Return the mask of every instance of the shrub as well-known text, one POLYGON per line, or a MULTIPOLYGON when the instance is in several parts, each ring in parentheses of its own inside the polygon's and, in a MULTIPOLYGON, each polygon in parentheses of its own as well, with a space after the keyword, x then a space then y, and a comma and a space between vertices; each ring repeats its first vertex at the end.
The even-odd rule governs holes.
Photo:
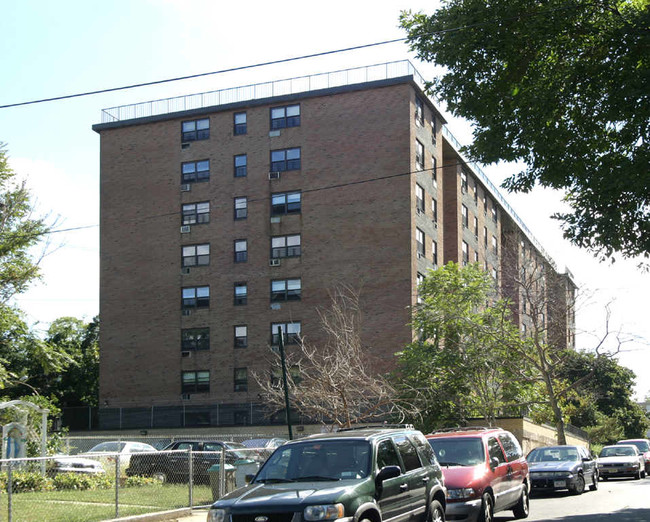
MULTIPOLYGON (((51 480, 37 472, 21 471, 15 469, 12 473, 12 491, 16 493, 23 492, 46 491, 53 489, 51 480)), ((2 492, 6 492, 8 487, 8 476, 6 472, 0 473, 0 489, 2 492)))
POLYGON ((124 485, 127 487, 138 487, 152 485, 157 483, 156 479, 152 477, 136 476, 127 477, 124 485))
POLYGON ((76 473, 62 473, 56 475, 52 480, 54 488, 57 490, 81 490, 104 489, 112 488, 112 483, 105 475, 92 475, 76 473))

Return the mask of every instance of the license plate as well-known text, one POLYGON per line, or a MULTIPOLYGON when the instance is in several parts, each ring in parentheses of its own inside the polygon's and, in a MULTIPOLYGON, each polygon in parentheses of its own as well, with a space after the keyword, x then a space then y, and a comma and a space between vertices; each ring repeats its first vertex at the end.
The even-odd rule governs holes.
POLYGON ((619 470, 616 468, 610 468, 606 471, 609 473, 617 473, 619 470))
POLYGON ((554 483, 554 487, 560 487, 558 488, 565 487, 566 487, 566 482, 563 480, 555 480, 554 483))

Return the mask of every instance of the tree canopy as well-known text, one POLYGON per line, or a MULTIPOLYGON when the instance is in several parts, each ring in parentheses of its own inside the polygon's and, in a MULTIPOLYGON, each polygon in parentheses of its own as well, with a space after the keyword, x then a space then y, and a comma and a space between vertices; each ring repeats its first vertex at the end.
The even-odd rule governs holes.
POLYGON ((618 253, 625 257, 650 254, 650 102, 650 5, 647 0, 546 0, 538 3, 525 0, 447 0, 432 14, 402 12, 401 25, 408 33, 408 43, 419 58, 445 67, 445 72, 427 85, 430 92, 446 101, 451 112, 474 122, 474 142, 466 150, 471 157, 486 164, 502 161, 525 163, 525 169, 504 181, 506 189, 527 192, 537 184, 566 191, 566 200, 572 211, 553 216, 562 221, 565 237, 599 256, 608 257, 618 253))

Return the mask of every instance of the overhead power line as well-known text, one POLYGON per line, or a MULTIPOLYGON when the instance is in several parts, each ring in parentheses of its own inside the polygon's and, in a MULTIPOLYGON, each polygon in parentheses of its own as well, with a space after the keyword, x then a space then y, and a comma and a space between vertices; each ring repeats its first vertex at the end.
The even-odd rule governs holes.
MULTIPOLYGON (((259 63, 207 72, 127 85, 84 92, 0 105, 0 109, 16 107, 88 96, 161 84, 245 70, 266 66, 319 57, 335 54, 407 41, 408 37, 394 39, 315 53, 305 55, 274 60, 259 63)), ((419 34, 417 38, 460 31, 493 24, 497 22, 503 23, 546 14, 558 11, 576 8, 578 6, 566 6, 517 15, 507 18, 493 19, 473 24, 419 34)))

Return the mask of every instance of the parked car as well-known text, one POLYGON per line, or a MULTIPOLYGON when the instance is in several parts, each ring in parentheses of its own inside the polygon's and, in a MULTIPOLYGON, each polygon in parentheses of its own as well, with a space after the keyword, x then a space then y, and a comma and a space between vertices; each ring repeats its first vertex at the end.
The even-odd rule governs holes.
POLYGON ((86 457, 97 458, 107 469, 115 467, 116 458, 115 454, 120 453, 120 470, 126 469, 129 465, 132 454, 137 453, 150 452, 157 451, 154 447, 146 443, 127 441, 107 441, 96 445, 88 451, 78 454, 86 457))
POLYGON ((189 477, 189 449, 192 448, 192 475, 194 481, 207 483, 209 479, 208 470, 212 465, 220 463, 222 449, 226 448, 226 464, 232 464, 239 460, 247 460, 246 451, 236 451, 245 448, 241 443, 226 441, 181 440, 173 442, 160 451, 153 453, 138 455, 133 455, 129 466, 126 470, 127 477, 136 475, 154 477, 162 482, 187 481, 189 477))
POLYGON ((48 475, 53 476, 63 473, 73 473, 97 475, 105 473, 105 469, 99 461, 91 458, 85 458, 77 456, 58 454, 53 456, 48 461, 47 471, 48 475))
POLYGON ((598 489, 598 470, 596 461, 588 450, 582 446, 560 445, 535 448, 527 456, 530 471, 531 491, 556 490, 567 489, 574 494, 579 495, 583 493, 588 482, 590 490, 594 491, 598 489))
POLYGON ((646 474, 650 474, 650 440, 646 439, 629 439, 627 440, 622 440, 617 442, 617 444, 630 444, 634 445, 638 448, 639 452, 643 454, 646 474))
POLYGON ((276 448, 287 442, 287 440, 282 438, 260 438, 258 439, 250 439, 242 441, 242 444, 247 448, 255 450, 247 456, 250 458, 254 458, 255 460, 262 461, 266 460, 276 448))
POLYGON ((604 480, 608 480, 608 478, 618 476, 630 476, 637 480, 646 476, 644 458, 635 445, 617 444, 603 447, 598 458, 598 470, 600 477, 604 480))
POLYGON ((448 430, 427 435, 427 439, 434 451, 442 468, 444 479, 448 492, 447 517, 451 520, 465 520, 469 522, 479 520, 492 520, 494 513, 512 509, 515 518, 526 518, 529 513, 529 496, 530 486, 528 465, 517 439, 508 431, 498 428, 469 428, 448 430))
POLYGON ((276 449, 249 484, 228 494, 213 504, 208 515, 208 522, 226 522, 230 520, 291 520, 316 521, 336 519, 350 521, 410 520, 436 522, 444 522, 445 496, 441 470, 430 447, 421 433, 411 428, 366 428, 315 435, 288 442, 276 449))

